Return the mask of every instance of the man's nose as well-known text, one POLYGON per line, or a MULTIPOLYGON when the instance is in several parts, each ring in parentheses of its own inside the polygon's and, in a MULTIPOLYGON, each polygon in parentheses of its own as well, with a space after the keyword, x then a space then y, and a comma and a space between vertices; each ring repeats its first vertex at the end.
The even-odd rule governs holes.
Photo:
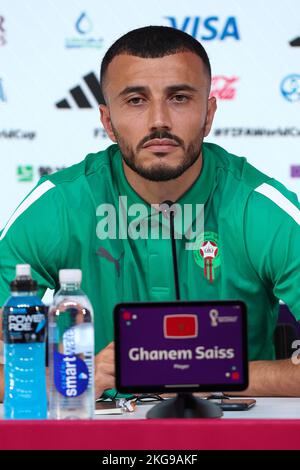
POLYGON ((171 129, 172 125, 171 124, 171 120, 169 110, 167 105, 165 101, 163 102, 160 101, 152 103, 149 109, 149 130, 152 131, 158 129, 171 129))

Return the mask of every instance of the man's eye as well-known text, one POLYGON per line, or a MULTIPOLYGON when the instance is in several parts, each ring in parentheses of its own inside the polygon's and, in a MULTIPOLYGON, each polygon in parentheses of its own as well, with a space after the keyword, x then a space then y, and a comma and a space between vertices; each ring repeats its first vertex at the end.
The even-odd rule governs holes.
POLYGON ((172 97, 172 101, 174 101, 178 103, 183 103, 188 101, 189 97, 185 95, 177 94, 172 97))
POLYGON ((127 101, 129 104, 136 105, 142 104, 144 100, 142 99, 144 98, 138 97, 135 97, 131 98, 127 101))

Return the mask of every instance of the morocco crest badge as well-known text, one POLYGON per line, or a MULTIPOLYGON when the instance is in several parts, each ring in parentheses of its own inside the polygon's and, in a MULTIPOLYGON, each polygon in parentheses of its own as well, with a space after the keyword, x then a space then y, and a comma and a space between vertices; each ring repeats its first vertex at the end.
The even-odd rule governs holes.
POLYGON ((216 273, 216 269, 220 264, 220 253, 218 243, 218 235, 214 232, 203 232, 199 237, 195 243, 195 248, 193 252, 196 263, 204 269, 204 274, 205 278, 212 282, 215 278, 216 273))

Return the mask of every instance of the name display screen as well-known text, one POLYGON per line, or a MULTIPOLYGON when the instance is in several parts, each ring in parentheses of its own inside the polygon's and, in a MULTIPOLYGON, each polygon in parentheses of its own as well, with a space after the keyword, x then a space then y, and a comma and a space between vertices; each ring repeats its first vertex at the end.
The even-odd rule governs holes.
POLYGON ((215 391, 244 390, 248 384, 248 370, 246 316, 245 303, 237 301, 215 301, 213 302, 180 302, 134 303, 119 304, 115 307, 114 316, 115 323, 116 373, 117 389, 121 392, 134 392, 190 391, 215 391))

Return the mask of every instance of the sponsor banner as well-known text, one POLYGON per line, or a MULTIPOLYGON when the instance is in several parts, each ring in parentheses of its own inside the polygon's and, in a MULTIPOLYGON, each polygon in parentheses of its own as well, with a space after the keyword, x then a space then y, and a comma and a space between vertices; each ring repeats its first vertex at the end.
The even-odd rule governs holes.
POLYGON ((94 72, 91 72, 83 76, 83 80, 77 85, 71 88, 68 93, 69 98, 67 97, 60 100, 56 103, 56 107, 60 109, 64 109, 79 108, 83 109, 95 107, 101 103, 102 104, 104 103, 104 99, 100 87, 100 83, 94 72), (90 99, 85 90, 87 88, 93 99, 90 99), (72 100, 73 104, 70 103, 70 97, 72 100))
POLYGON ((293 126, 284 128, 280 127, 275 128, 255 127, 240 127, 232 127, 216 128, 212 131, 215 137, 231 137, 235 138, 240 137, 254 137, 258 138, 265 137, 296 137, 300 138, 300 127, 293 126))
POLYGON ((234 77, 229 77, 221 75, 212 77, 212 80, 210 96, 213 96, 220 100, 233 100, 236 96, 236 83, 239 81, 238 77, 232 76, 234 77))
POLYGON ((291 165, 290 170, 290 174, 291 178, 300 178, 300 164, 296 165, 291 165))
POLYGON ((10 129, 1 129, 0 127, 0 141, 1 139, 12 140, 22 140, 33 141, 37 136, 37 132, 32 130, 27 130, 18 128, 10 129))
POLYGON ((88 154, 105 148, 111 143, 99 121, 98 105, 104 101, 99 82, 100 64, 105 51, 121 35, 132 29, 150 24, 174 27, 192 36, 203 44, 210 58, 212 69, 211 95, 217 99, 218 108, 212 129, 206 141, 219 144, 232 153, 245 156, 250 162, 269 175, 278 179, 300 196, 300 183, 297 167, 300 163, 298 144, 299 137, 300 75, 299 65, 300 35, 299 23, 300 3, 293 0, 286 0, 284 10, 279 2, 272 4, 272 9, 259 0, 246 3, 240 9, 235 0, 217 0, 212 4, 199 4, 199 0, 191 0, 186 4, 176 4, 171 0, 166 0, 155 5, 143 1, 137 10, 135 3, 110 0, 109 5, 93 0, 78 0, 75 5, 55 0, 45 2, 10 0, 2 0, 0 7, 0 154, 1 158, 0 193, 5 203, 0 206, 0 227, 2 227, 15 208, 42 175, 81 161, 88 154), (280 28, 274 28, 274 24, 280 24, 280 28))
POLYGON ((0 47, 5 46, 7 43, 6 31, 5 26, 5 17, 0 14, 0 47))
POLYGON ((200 41, 208 41, 217 40, 224 41, 229 39, 239 41, 240 39, 240 34, 237 17, 233 16, 220 16, 217 14, 213 16, 167 16, 165 17, 171 27, 179 29, 189 34, 200 41))
POLYGON ((0 77, 0 104, 5 102, 7 101, 4 89, 3 81, 0 77))
POLYGON ((65 39, 65 47, 69 49, 86 48, 91 48, 98 49, 102 47, 103 43, 103 37, 95 37, 93 34, 94 26, 91 18, 87 12, 83 11, 79 15, 74 24, 75 35, 65 39))
POLYGON ((296 73, 298 74, 291 74, 285 77, 282 81, 280 85, 280 90, 283 97, 288 101, 292 103, 294 103, 300 101, 300 74, 296 73))
POLYGON ((17 181, 20 182, 32 182, 44 176, 49 175, 57 171, 59 171, 65 168, 65 166, 54 166, 44 165, 36 167, 32 165, 19 165, 18 164, 16 173, 17 181))
POLYGON ((288 43, 293 47, 300 47, 300 36, 299 36, 295 38, 288 43))

